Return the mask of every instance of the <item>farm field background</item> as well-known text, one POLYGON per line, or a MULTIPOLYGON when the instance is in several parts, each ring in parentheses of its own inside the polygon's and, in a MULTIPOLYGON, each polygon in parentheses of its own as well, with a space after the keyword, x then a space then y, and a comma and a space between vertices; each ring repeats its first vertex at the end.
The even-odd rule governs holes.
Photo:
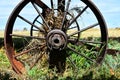
MULTIPOLYGON (((117 56, 108 55, 108 53, 106 56, 104 61, 102 65, 96 68, 92 68, 87 70, 87 71, 83 69, 80 70, 81 74, 80 72, 80 78, 78 79, 84 80, 93 79, 108 80, 108 79, 111 80, 120 80, 120 53, 118 53, 117 56)), ((18 75, 14 72, 13 71, 8 60, 6 56, 4 47, 3 43, 4 35, 4 31, 0 31, 0 80, 24 80, 22 79, 27 80, 39 80, 46 79, 45 75, 47 74, 43 71, 44 72, 40 72, 42 71, 41 69, 38 71, 30 71, 28 74, 19 76, 20 75, 18 75)), ((113 49, 120 50, 120 28, 115 28, 117 29, 108 29, 108 34, 109 38, 108 43, 108 47, 109 49, 113 49)), ((86 34, 88 35, 84 35, 84 32, 83 34, 83 38, 90 37, 92 36, 90 35, 93 35, 97 37, 99 37, 99 34, 97 34, 99 30, 95 29, 91 29, 93 30, 88 30, 85 34, 86 34), (96 34, 91 34, 91 33, 95 33, 96 34)), ((53 80, 58 80, 56 79, 64 80, 68 79, 69 80, 75 80, 76 78, 72 76, 66 76, 68 75, 62 76, 58 76, 57 78, 55 74, 53 80)), ((28 31, 18 31, 14 32, 17 33, 28 34, 28 31)))
MULTIPOLYGON (((111 28, 109 29, 108 30, 108 37, 120 37, 120 28, 111 28)), ((90 37, 92 35, 96 35, 94 36, 99 37, 99 33, 98 35, 99 31, 98 29, 89 29, 91 30, 87 30, 87 31, 83 33, 83 35, 83 37, 90 37), (84 35, 84 34, 88 34, 86 35, 84 35), (91 35, 91 33, 92 33, 92 34, 91 35)), ((20 34, 20 33, 24 34, 28 34, 30 32, 26 31, 19 31, 17 29, 15 33, 20 34)), ((3 38, 4 36, 4 31, 2 30, 0 30, 0 38, 3 38)))

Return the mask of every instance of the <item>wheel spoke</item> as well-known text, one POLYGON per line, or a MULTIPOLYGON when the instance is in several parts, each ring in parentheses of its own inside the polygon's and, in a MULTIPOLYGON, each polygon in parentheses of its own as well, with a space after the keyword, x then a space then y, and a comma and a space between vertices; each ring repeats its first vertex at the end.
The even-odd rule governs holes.
POLYGON ((45 9, 50 8, 40 0, 33 0, 37 5, 43 9, 45 9))
POLYGON ((103 44, 103 42, 93 41, 88 41, 84 40, 80 40, 78 41, 84 43, 88 43, 99 44, 103 44))
POLYGON ((71 63, 76 70, 77 68, 77 67, 73 61, 72 60, 70 56, 68 58, 71 63))
POLYGON ((99 47, 94 45, 95 44, 99 45, 99 44, 102 45, 105 43, 103 42, 91 41, 80 40, 76 42, 76 40, 70 39, 67 41, 72 44, 77 45, 86 46, 86 48, 90 50, 93 49, 95 50, 93 51, 99 51, 100 50, 100 46, 99 47), (93 44, 88 44, 91 43, 93 44))
MULTIPOLYGON (((63 75, 64 71, 68 73, 74 72, 73 76, 75 77, 79 76, 80 69, 81 67, 86 69, 91 67, 91 65, 97 64, 101 63, 104 58, 106 52, 107 44, 107 30, 105 22, 103 17, 100 12, 91 0, 47 0, 48 2, 44 0, 22 0, 16 7, 10 16, 10 17, 6 25, 5 37, 4 41, 8 59, 10 60, 12 66, 14 71, 20 74, 25 74, 29 70, 25 68, 33 69, 35 67, 36 71, 39 68, 43 68, 43 67, 51 69, 56 71, 58 74, 58 76, 61 72, 63 75), (83 35, 83 37, 86 36, 85 38, 86 38, 92 35, 92 37, 96 39, 91 40, 87 39, 82 39, 82 36, 81 34, 87 34, 87 31, 92 30, 90 29, 98 30, 99 35, 100 35, 99 39, 95 37, 98 36, 93 34, 89 35, 83 35), (29 27, 29 33, 25 34, 24 33, 20 34, 16 32, 15 32, 19 25, 19 21, 25 25, 20 28, 28 27, 26 28, 28 29, 29 27), (28 10, 31 12, 30 15, 26 15, 25 16, 24 11, 28 10), (19 37, 19 43, 16 43, 15 39, 19 37), (34 15, 30 17, 34 12, 36 13, 34 15), (45 60, 44 57, 48 57, 45 60), (43 66, 42 63, 46 63, 43 66), (52 68, 56 68, 57 69, 52 69, 52 68), (39 67, 39 63, 41 64, 39 67), (83 26, 86 25, 88 26, 83 26)), ((54 72, 50 70, 50 73, 54 72)))
POLYGON ((66 20, 66 16, 68 11, 71 0, 68 0, 65 12, 64 11, 64 16, 62 22, 61 29, 62 29, 66 20))
POLYGON ((14 58, 18 57, 24 54, 26 54, 32 50, 36 49, 38 47, 34 47, 27 50, 23 51, 22 52, 15 55, 14 58))
POLYGON ((75 27, 68 28, 68 30, 72 29, 77 28, 77 26, 73 26, 75 27))
POLYGON ((63 13, 65 10, 64 11, 65 7, 65 0, 58 0, 58 9, 56 10, 61 10, 63 13))
MULTIPOLYGON (((77 21, 78 20, 75 20, 76 26, 74 26, 67 28, 67 27, 66 25, 65 29, 68 30, 76 28, 79 30, 80 30, 80 27, 77 21)), ((73 14, 72 16, 68 11, 67 13, 72 19, 69 20, 72 20, 74 18, 73 14)))
POLYGON ((42 57, 45 53, 43 53, 40 55, 39 56, 35 61, 30 67, 30 70, 34 67, 37 62, 38 64, 38 62, 42 57))
POLYGON ((76 17, 72 20, 68 27, 72 25, 79 17, 80 16, 85 12, 88 7, 87 5, 76 17))
POLYGON ((81 32, 85 31, 94 27, 98 26, 99 24, 100 23, 96 23, 94 24, 89 26, 81 30, 81 32))
POLYGON ((40 30, 32 29, 34 31, 38 31, 40 30))
MULTIPOLYGON (((44 51, 35 61, 30 67, 31 70, 35 65, 37 62, 38 64, 38 62, 42 57, 45 53, 44 51)), ((40 51, 41 50, 44 48, 45 48, 46 45, 44 44, 40 47, 40 51)))
POLYGON ((78 55, 79 55, 87 59, 88 60, 92 61, 92 62, 96 63, 97 62, 91 59, 85 55, 76 51, 76 50, 70 47, 67 48, 74 52, 78 55))
POLYGON ((54 7, 53 0, 51 0, 51 8, 54 9, 54 7))
POLYGON ((45 32, 45 31, 31 22, 23 17, 19 15, 18 16, 18 17, 26 22, 36 28, 41 32, 45 32))
MULTIPOLYGON (((77 43, 84 43, 84 44, 88 43, 99 44, 103 44, 103 42, 95 41, 88 41, 84 40, 81 40, 77 41, 77 43)), ((73 39, 68 39, 68 42, 75 43, 76 41, 73 39)))
POLYGON ((36 20, 36 22, 37 22, 42 25, 43 25, 40 21, 36 20))
POLYGON ((35 24, 35 22, 36 22, 44 26, 44 24, 42 24, 39 20, 38 22, 38 18, 41 16, 39 15, 34 19, 33 24, 35 24))
POLYGON ((32 4, 33 6, 42 19, 46 26, 47 26, 49 30, 51 30, 49 26, 45 20, 41 13, 37 7, 33 2, 32 4))
MULTIPOLYGON (((45 43, 41 44, 40 43, 39 47, 37 46, 35 47, 31 45, 31 48, 27 50, 25 50, 14 56, 15 57, 22 56, 20 55, 26 54, 31 51, 35 49, 38 49, 38 47, 41 51, 46 45, 45 43)), ((27 43, 29 43, 28 40, 27 43)))
POLYGON ((92 28, 98 26, 100 24, 96 23, 94 24, 89 26, 80 30, 80 31, 75 32, 69 35, 68 34, 68 38, 71 36, 75 35, 82 32, 92 28))
POLYGON ((45 40, 45 38, 32 36, 21 35, 15 34, 10 34, 10 36, 13 36, 26 38, 31 38, 36 39, 45 40))

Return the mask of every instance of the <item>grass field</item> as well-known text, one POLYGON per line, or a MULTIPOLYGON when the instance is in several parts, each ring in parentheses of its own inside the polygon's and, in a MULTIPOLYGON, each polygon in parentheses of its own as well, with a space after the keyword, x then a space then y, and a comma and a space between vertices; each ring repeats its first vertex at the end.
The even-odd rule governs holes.
MULTIPOLYGON (((95 79, 100 80, 120 80, 120 54, 116 55, 118 56, 106 55, 106 56, 104 61, 102 65, 97 67, 93 67, 88 69, 83 69, 82 67, 79 71, 80 74, 77 77, 73 76, 72 72, 66 73, 65 72, 63 76, 57 76, 55 72, 51 75, 54 77, 50 80, 77 80, 75 79, 80 80, 97 80, 95 79)), ((44 68, 42 68, 38 70, 35 68, 28 72, 28 74, 21 75, 17 75, 12 69, 10 64, 6 56, 4 48, 2 47, 0 50, 0 80, 49 80, 47 70, 44 68)), ((110 39, 109 44, 109 45, 112 49, 113 46, 117 50, 120 45, 119 41, 113 40, 115 41, 111 41, 110 39)), ((119 49, 120 51, 120 48, 119 49)))
MULTIPOLYGON (((104 61, 102 65, 103 66, 100 66, 96 68, 92 67, 94 68, 88 69, 82 69, 81 67, 80 73, 78 78, 74 78, 76 77, 71 75, 74 75, 71 73, 67 73, 63 74, 66 76, 56 76, 55 72, 54 74, 54 78, 51 79, 54 80, 77 80, 75 79, 82 80, 96 80, 94 79, 101 80, 120 80, 120 54, 116 55, 118 56, 106 55, 106 56, 104 61), (71 76, 68 76, 69 75, 71 76)), ((50 79, 46 78, 46 71, 43 67, 43 69, 39 69, 39 70, 34 69, 28 72, 30 73, 23 75, 18 75, 14 72, 13 71, 9 62, 6 56, 5 51, 3 46, 1 47, 0 48, 0 80, 48 80, 50 79)), ((109 39, 108 44, 108 48, 120 50, 120 29, 108 29, 109 38, 110 37, 112 37, 112 39, 109 39)), ((88 30, 87 32, 82 34, 83 36, 83 38, 90 37, 92 37, 94 35, 95 37, 99 37, 101 35, 97 34, 99 33, 99 30, 95 29, 91 29, 93 30, 88 30)), ((3 42, 4 31, 0 31, 0 35, 1 39, 0 38, 0 43, 4 43, 3 42)), ((28 32, 28 31, 17 31, 14 33, 19 34, 19 33, 24 35, 29 33, 28 32)))
MULTIPOLYGON (((89 29, 91 30, 87 30, 87 31, 82 33, 83 37, 82 35, 83 39, 85 37, 89 37, 93 36, 98 37, 100 36, 100 30, 96 29, 89 29)), ((108 37, 120 37, 120 28, 114 28, 116 29, 112 28, 114 29, 110 28, 112 29, 108 29, 108 37)), ((15 31, 14 34, 25 34, 23 35, 29 34, 29 31, 15 31)), ((3 37, 4 35, 4 31, 0 31, 0 37, 3 37)), ((72 33, 72 31, 69 32, 72 33)))
POLYGON ((4 31, 0 31, 0 37, 3 38, 4 36, 4 31))

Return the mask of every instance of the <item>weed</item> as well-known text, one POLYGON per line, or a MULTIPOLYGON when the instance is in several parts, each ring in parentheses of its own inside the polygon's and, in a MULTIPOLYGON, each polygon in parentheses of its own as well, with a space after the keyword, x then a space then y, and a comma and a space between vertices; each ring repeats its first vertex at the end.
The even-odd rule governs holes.
MULTIPOLYGON (((67 59, 66 65, 66 69, 64 73, 62 74, 57 74, 55 70, 53 71, 49 70, 48 67, 43 66, 42 68, 41 66, 37 64, 36 67, 35 67, 29 71, 28 70, 28 74, 22 75, 22 79, 17 76, 15 73, 14 75, 12 71, 9 71, 11 68, 10 64, 6 56, 4 49, 2 49, 4 48, 0 49, 0 80, 23 80, 23 79, 28 80, 50 80, 48 79, 55 80, 96 80, 94 79, 101 80, 120 80, 120 54, 117 54, 117 56, 107 55, 106 54, 105 60, 104 60, 102 65, 97 67, 91 66, 90 68, 90 64, 89 60, 86 60, 85 58, 78 56, 71 51, 68 51, 70 56, 71 57, 73 61, 79 69, 77 69, 77 73, 76 74, 76 70, 72 68, 74 67, 71 62, 67 59), (72 66, 71 67, 71 68, 68 67, 72 66), (39 70, 38 68, 39 66, 39 70)), ((70 46, 78 51, 78 52, 83 53, 90 57, 94 57, 93 58, 96 56, 93 56, 94 51, 92 51, 93 47, 91 50, 85 50, 85 47, 77 46, 75 47, 71 45, 70 46)), ((109 40, 109 48, 119 49, 119 45, 120 45, 118 41, 109 40)), ((16 42, 18 42, 17 40, 16 42)))

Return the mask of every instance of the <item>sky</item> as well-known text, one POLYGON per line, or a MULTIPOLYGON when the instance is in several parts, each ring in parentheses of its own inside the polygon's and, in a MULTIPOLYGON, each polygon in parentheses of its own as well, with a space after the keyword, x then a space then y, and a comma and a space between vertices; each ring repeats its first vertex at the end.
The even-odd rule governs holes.
MULTIPOLYGON (((92 0, 101 12, 104 17, 108 28, 114 28, 119 27, 120 29, 120 0, 92 0)), ((1 0, 0 3, 0 30, 4 30, 7 22, 8 18, 10 15, 12 11, 19 2, 23 0, 1 0)))

